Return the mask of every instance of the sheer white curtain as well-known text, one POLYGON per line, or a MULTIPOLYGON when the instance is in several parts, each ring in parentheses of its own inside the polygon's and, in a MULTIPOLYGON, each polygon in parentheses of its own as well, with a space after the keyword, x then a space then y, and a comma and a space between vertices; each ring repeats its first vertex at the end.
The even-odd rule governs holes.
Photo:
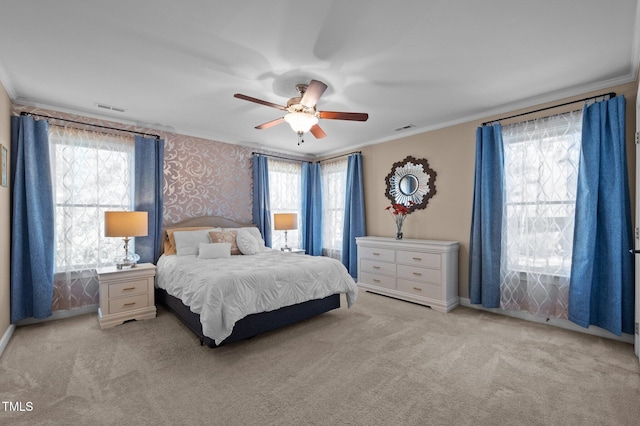
POLYGON ((567 318, 568 293, 571 263, 578 165, 579 161, 582 115, 580 111, 515 124, 503 127, 504 160, 505 166, 505 199, 502 238, 501 291, 501 308, 508 310, 523 310, 537 316, 567 318))
MULTIPOLYGON (((268 157, 269 183, 271 213, 296 213, 298 220, 298 229, 287 231, 287 242, 289 247, 297 248, 301 247, 301 202, 302 166, 300 162, 296 161, 290 161, 268 157)), ((272 231, 272 247, 278 249, 285 245, 284 231, 272 231)), ((272 224, 275 223, 272 216, 272 224)))
POLYGON ((341 158, 327 161, 321 163, 323 215, 323 228, 322 233, 323 251, 323 255, 341 260, 345 199, 348 160, 346 156, 341 158))
POLYGON ((98 266, 113 264, 114 258, 124 250, 122 239, 104 237, 104 212, 108 210, 132 210, 133 203, 134 143, 133 137, 114 135, 51 125, 49 133, 53 179, 55 210, 55 255, 54 310, 74 308, 98 303, 98 285, 94 270, 98 266))

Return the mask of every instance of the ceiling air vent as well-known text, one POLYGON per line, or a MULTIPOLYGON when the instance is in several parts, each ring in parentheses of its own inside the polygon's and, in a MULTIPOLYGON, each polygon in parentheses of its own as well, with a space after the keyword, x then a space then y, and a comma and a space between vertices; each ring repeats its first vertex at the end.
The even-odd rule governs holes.
POLYGON ((400 131, 408 130, 408 129, 416 127, 416 126, 412 124, 409 124, 395 129, 393 130, 397 132, 400 131))
POLYGON ((104 104, 96 103, 95 105, 99 108, 122 113, 125 112, 125 109, 123 108, 112 106, 104 104))

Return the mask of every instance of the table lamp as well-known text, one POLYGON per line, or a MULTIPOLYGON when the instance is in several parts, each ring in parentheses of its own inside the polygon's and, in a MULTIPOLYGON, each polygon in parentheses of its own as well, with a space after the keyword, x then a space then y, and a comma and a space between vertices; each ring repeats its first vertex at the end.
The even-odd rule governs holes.
POLYGON ((129 253, 129 242, 131 237, 148 236, 148 213, 145 211, 107 211, 105 214, 105 237, 122 237, 124 241, 124 246, 125 254, 124 258, 116 258, 116 265, 117 269, 128 269, 136 267, 139 256, 134 253, 129 253))
POLYGON ((285 246, 280 249, 283 251, 291 251, 291 247, 288 247, 287 238, 287 231, 297 229, 297 214, 293 213, 274 213, 274 230, 284 230, 285 234, 285 246))

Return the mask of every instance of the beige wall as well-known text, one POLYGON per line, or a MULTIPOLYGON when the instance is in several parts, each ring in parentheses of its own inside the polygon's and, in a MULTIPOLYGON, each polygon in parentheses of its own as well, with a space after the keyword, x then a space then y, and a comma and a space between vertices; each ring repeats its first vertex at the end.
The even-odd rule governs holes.
MULTIPOLYGON (((461 242, 459 256, 459 293, 461 297, 469 298, 468 284, 469 241, 474 178, 475 146, 475 130, 483 122, 498 116, 470 122, 362 148, 367 235, 395 237, 395 225, 385 208, 390 202, 385 195, 386 186, 385 179, 393 163, 402 160, 409 155, 427 159, 431 168, 437 173, 436 184, 436 195, 430 200, 426 210, 416 210, 408 216, 403 227, 404 238, 410 238, 457 241, 461 242)), ((634 137, 637 82, 635 82, 531 108, 500 115, 502 117, 611 91, 625 96, 627 103, 627 150, 632 209, 635 203, 635 150, 634 137)), ((519 120, 554 114, 581 107, 579 103, 563 109, 555 109, 534 115, 527 115, 519 120)), ((504 125, 518 120, 503 121, 504 125)))
MULTIPOLYGON (((10 204, 9 187, 4 187, 0 186, 0 339, 4 335, 10 324, 10 288, 9 284, 10 278, 10 257, 9 253, 10 247, 10 204)), ((7 148, 8 156, 10 152, 10 118, 11 102, 3 86, 0 83, 0 144, 7 148)), ((9 162, 7 157, 7 166, 9 162)))

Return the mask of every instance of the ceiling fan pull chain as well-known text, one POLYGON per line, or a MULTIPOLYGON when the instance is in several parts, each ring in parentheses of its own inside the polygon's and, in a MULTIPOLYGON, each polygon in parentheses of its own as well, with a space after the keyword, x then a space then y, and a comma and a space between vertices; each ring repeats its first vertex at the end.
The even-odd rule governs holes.
POLYGON ((298 137, 298 146, 302 143, 304 143, 303 134, 302 132, 299 132, 297 133, 298 137))

